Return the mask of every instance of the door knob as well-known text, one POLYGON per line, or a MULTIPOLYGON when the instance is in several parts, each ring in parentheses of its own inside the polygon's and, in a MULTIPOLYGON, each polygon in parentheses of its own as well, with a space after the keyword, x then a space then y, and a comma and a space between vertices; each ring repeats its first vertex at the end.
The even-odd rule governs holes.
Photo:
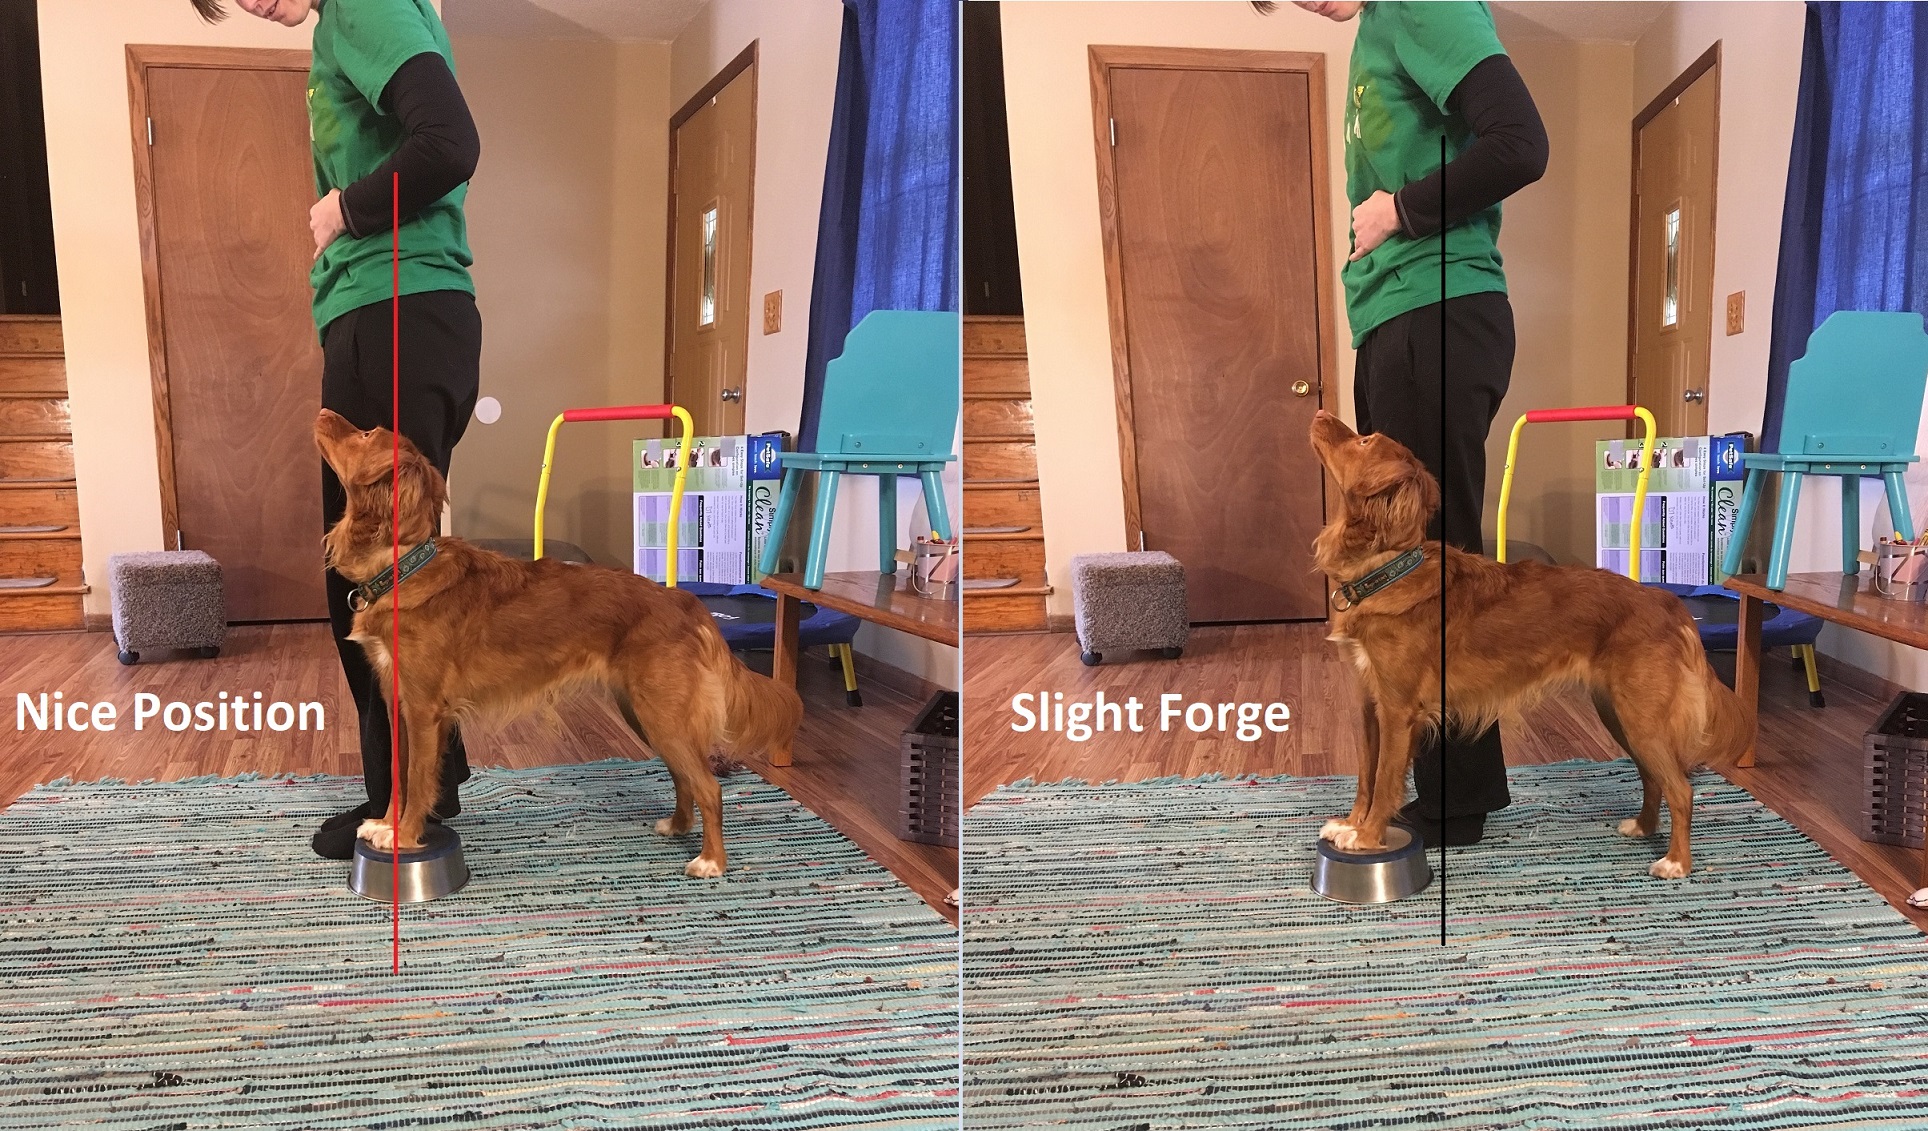
POLYGON ((1683 392, 1683 400, 1687 403, 1704 403, 1705 397, 1704 391, 1699 389, 1688 389, 1683 392))
POLYGON ((741 387, 723 389, 720 394, 721 399, 726 402, 742 402, 743 391, 741 387))
POLYGON ((1290 387, 1292 392, 1299 397, 1304 397, 1310 394, 1311 388, 1310 384, 1304 380, 1297 380, 1290 387))

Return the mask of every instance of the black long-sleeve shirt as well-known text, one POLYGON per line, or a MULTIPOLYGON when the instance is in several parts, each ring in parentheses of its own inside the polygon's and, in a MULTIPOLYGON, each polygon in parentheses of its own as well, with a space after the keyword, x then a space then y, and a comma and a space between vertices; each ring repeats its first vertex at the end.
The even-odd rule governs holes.
POLYGON ((1475 65, 1453 90, 1446 107, 1464 116, 1475 139, 1442 169, 1399 189, 1394 199, 1404 234, 1415 239, 1440 231, 1442 204, 1448 228, 1491 206, 1543 176, 1550 152, 1545 128, 1522 78, 1506 54, 1495 54, 1475 65), (1442 181, 1449 196, 1442 202, 1442 181))
POLYGON ((344 224, 350 236, 361 237, 387 230, 392 224, 392 177, 399 172, 399 210, 402 221, 472 178, 479 159, 480 141, 472 117, 452 72, 441 55, 428 51, 404 61, 383 90, 380 108, 394 115, 403 128, 403 140, 396 152, 373 172, 348 186, 341 195, 344 224))

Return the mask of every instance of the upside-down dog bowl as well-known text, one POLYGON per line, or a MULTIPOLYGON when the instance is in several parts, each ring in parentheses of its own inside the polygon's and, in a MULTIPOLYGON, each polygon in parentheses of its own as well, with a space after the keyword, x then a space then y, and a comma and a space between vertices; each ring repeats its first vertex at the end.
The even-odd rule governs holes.
POLYGON ((408 904, 428 902, 456 892, 467 883, 471 875, 464 861, 459 834, 442 825, 431 824, 426 827, 422 849, 402 852, 398 863, 393 855, 357 839, 349 884, 350 890, 365 898, 384 903, 394 903, 398 872, 400 902, 408 904))
POLYGON ((1352 904, 1377 904, 1393 902, 1422 891, 1431 883, 1432 872, 1426 859, 1423 843, 1407 829, 1396 824, 1387 826, 1386 834, 1387 850, 1371 853, 1355 853, 1341 850, 1325 839, 1320 839, 1312 879, 1312 890, 1329 899, 1352 904))

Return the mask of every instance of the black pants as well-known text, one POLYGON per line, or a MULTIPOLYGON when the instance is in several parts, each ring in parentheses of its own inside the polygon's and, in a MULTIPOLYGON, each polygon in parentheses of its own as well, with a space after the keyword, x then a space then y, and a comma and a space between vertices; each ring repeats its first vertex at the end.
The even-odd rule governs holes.
MULTIPOLYGON (((1475 554, 1483 552, 1482 516, 1488 431, 1509 385, 1515 344, 1512 310, 1505 294, 1492 292, 1454 298, 1401 314, 1373 329, 1357 349, 1354 396, 1360 433, 1381 432, 1409 447, 1441 484, 1442 505, 1427 534, 1475 554)), ((1487 813, 1510 804, 1499 729, 1495 725, 1473 740, 1429 739, 1416 755, 1413 772, 1419 814, 1434 819, 1487 813)))
MULTIPOLYGON (((361 429, 392 426, 395 416, 393 342, 399 339, 400 431, 446 476, 453 448, 464 432, 478 395, 481 322, 472 296, 456 290, 402 295, 399 304, 399 334, 392 336, 393 305, 386 300, 346 312, 328 324, 324 333, 322 403, 361 429)), ((331 570, 326 575, 328 605, 335 642, 359 715, 363 772, 372 810, 379 815, 389 804, 391 788, 390 686, 380 686, 360 646, 348 640, 352 616, 346 600, 354 586, 331 570)), ((436 810, 446 812, 457 788, 470 774, 461 736, 452 729, 436 810)), ((322 470, 324 530, 343 515, 347 497, 338 479, 324 462, 322 470)))

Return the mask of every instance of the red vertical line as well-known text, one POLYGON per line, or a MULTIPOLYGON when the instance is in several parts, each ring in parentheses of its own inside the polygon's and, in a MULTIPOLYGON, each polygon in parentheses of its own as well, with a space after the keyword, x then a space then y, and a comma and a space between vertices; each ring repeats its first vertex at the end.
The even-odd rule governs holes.
POLYGON ((401 663, 399 586, 400 578, 400 504, 399 337, 399 175, 398 171, 392 175, 392 287, 391 320, 392 428, 394 439, 392 470, 392 528, 394 538, 392 576, 396 580, 390 591, 393 608, 391 743, 391 770, 390 803, 391 827, 392 973, 399 975, 399 817, 403 793, 401 773, 400 667, 401 663))
MULTIPOLYGON (((1440 637, 1441 678, 1440 687, 1442 706, 1440 733, 1438 737, 1441 811, 1440 882, 1440 945, 1447 944, 1447 854, 1444 843, 1446 783, 1446 738, 1450 722, 1447 710, 1447 668, 1446 619, 1448 606, 1447 591, 1447 542, 1442 508, 1440 560, 1441 579, 1440 608, 1441 614, 1440 637)), ((1440 185, 1440 303, 1441 331, 1440 409, 1441 471, 1446 472, 1445 462, 1448 457, 1446 413, 1449 405, 1445 396, 1447 339, 1445 302, 1447 298, 1446 215, 1446 189, 1447 139, 1443 131, 1440 137, 1441 180, 1440 185)))

